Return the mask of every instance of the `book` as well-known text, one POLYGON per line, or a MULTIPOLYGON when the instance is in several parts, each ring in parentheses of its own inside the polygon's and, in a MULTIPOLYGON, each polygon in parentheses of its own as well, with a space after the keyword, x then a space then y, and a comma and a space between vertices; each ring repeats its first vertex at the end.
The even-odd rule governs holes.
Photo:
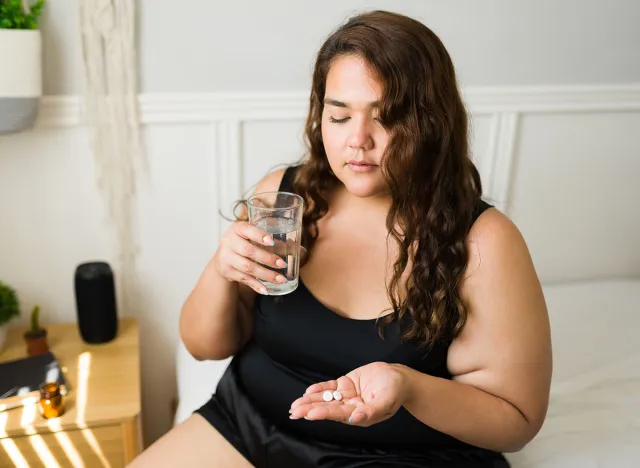
POLYGON ((0 363, 0 411, 6 410, 20 406, 39 398, 39 386, 46 382, 58 382, 61 388, 61 392, 64 396, 68 390, 68 384, 65 378, 60 365, 52 352, 0 363))

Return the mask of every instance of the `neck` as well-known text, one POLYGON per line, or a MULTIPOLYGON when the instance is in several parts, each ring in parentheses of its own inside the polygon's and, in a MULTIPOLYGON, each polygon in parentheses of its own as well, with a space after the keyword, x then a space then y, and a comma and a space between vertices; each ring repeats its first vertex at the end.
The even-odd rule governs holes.
POLYGON ((345 207, 363 212, 368 212, 380 214, 386 216, 391 206, 392 201, 391 194, 388 192, 378 194, 367 197, 358 197, 352 194, 343 186, 338 190, 337 197, 337 201, 345 207))

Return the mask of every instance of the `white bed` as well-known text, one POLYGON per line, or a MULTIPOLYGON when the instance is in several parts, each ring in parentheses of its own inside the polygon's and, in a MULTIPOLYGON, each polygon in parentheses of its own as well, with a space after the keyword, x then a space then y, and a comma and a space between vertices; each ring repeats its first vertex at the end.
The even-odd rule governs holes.
POLYGON ((640 329, 640 280, 613 280, 601 282, 588 282, 544 288, 549 309, 553 335, 554 373, 549 411, 544 426, 536 438, 522 452, 506 455, 514 468, 636 468, 640 466, 640 341, 637 336, 640 329))
MULTIPOLYGON (((589 281, 544 287, 552 327, 554 356, 554 374, 549 412, 544 426, 536 438, 523 451, 506 455, 514 468, 636 468, 640 466, 640 341, 637 336, 640 331, 640 279, 589 281)), ((180 344, 177 354, 177 370, 179 401, 175 422, 181 422, 197 407, 207 401, 229 361, 197 363, 180 344)))

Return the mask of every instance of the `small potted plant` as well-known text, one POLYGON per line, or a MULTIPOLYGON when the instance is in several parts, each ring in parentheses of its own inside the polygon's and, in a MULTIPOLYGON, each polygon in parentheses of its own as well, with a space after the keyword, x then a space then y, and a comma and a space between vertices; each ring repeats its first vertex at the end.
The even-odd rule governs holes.
POLYGON ((29 356, 33 356, 41 354, 45 354, 49 352, 46 329, 42 328, 39 321, 40 308, 36 304, 31 313, 30 328, 25 332, 24 337, 27 344, 27 352, 29 356))
POLYGON ((0 353, 3 350, 7 335, 8 324, 11 320, 19 315, 19 302, 15 290, 6 284, 0 281, 0 353))
POLYGON ((0 74, 0 134, 19 132, 33 127, 38 114, 42 89, 42 41, 38 23, 44 4, 45 0, 16 0, 0 0, 0 66, 2 70, 0 74))

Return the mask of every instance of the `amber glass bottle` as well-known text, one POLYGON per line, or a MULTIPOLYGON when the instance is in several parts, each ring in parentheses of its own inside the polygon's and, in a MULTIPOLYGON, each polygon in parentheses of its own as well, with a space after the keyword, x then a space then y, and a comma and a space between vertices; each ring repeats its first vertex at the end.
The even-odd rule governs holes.
POLYGON ((60 386, 57 382, 48 382, 40 385, 40 407, 42 416, 47 419, 58 417, 64 413, 63 397, 61 393, 60 386))

